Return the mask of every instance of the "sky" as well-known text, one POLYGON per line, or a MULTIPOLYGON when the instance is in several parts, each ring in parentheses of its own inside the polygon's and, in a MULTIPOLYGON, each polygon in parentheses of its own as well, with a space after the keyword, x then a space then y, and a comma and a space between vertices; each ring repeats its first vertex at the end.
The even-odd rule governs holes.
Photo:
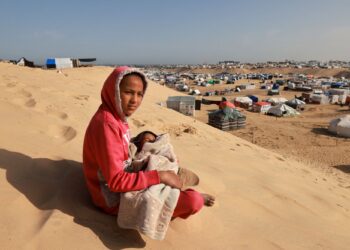
POLYGON ((299 61, 318 60, 322 61, 335 60, 350 61, 350 1, 346 0, 171 0, 131 0, 127 1, 111 0, 63 0, 59 1, 47 0, 0 0, 0 59, 18 59, 23 56, 37 64, 43 64, 47 58, 59 57, 82 58, 97 57, 97 64, 191 64, 214 63, 225 60, 231 60, 243 62, 257 62, 295 60, 299 61))

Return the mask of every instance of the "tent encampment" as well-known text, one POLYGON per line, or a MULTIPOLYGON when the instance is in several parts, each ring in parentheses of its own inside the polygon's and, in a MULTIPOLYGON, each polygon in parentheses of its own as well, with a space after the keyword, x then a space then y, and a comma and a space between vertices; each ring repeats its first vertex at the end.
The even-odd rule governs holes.
POLYGON ((341 136, 345 137, 350 138, 350 115, 346 115, 346 116, 339 118, 333 119, 330 123, 328 128, 330 132, 335 134, 341 136))

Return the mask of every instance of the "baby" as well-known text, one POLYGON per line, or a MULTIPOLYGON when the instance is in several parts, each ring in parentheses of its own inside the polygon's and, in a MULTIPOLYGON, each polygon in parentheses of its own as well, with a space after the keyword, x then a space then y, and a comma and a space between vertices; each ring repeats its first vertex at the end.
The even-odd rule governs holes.
POLYGON ((155 142, 158 136, 154 133, 150 131, 144 131, 140 133, 136 136, 136 137, 132 139, 132 141, 135 145, 137 149, 137 152, 140 152, 143 146, 146 142, 152 143, 155 142))
MULTIPOLYGON (((177 166, 178 165, 178 161, 172 146, 169 141, 170 139, 168 134, 164 134, 158 135, 150 131, 143 131, 130 141, 132 142, 130 149, 131 156, 133 160, 129 169, 129 171, 133 172, 144 171, 147 167, 148 160, 151 155, 158 155, 162 156, 166 158, 172 163, 177 166)), ((183 186, 194 186, 199 184, 199 178, 196 174, 189 170, 184 168, 179 167, 173 169, 179 176, 183 183, 183 186)))

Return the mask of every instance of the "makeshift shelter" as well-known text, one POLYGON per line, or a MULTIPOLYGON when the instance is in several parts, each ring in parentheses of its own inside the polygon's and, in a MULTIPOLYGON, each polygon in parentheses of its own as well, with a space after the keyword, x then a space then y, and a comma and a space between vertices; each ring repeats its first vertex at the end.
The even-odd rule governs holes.
POLYGON ((46 67, 49 68, 63 69, 64 68, 73 68, 73 61, 69 58, 48 58, 46 62, 46 67))
POLYGON ((199 95, 202 93, 197 89, 193 89, 195 90, 191 89, 189 92, 190 95, 199 95))
POLYGON ((329 97, 323 94, 319 95, 315 94, 311 94, 310 97, 310 102, 316 104, 328 104, 329 102, 329 97))
POLYGON ((328 128, 330 132, 336 134, 336 135, 345 137, 350 138, 350 115, 346 115, 346 116, 339 118, 337 118, 331 121, 328 128))
POLYGON ((279 95, 279 89, 272 89, 268 90, 268 93, 266 94, 271 95, 279 95))
POLYGON ((285 104, 279 104, 277 105, 272 107, 268 110, 267 114, 279 117, 288 116, 295 116, 300 114, 300 113, 296 111, 296 110, 289 106, 285 104))
POLYGON ((95 62, 96 60, 96 58, 77 58, 79 59, 74 59, 73 62, 73 66, 76 67, 83 67, 92 66, 92 62, 95 62))
POLYGON ((175 110, 183 114, 190 116, 194 116, 195 112, 195 97, 193 96, 169 96, 166 102, 168 108, 175 110))
POLYGON ((259 101, 258 97, 253 95, 249 95, 248 97, 254 102, 252 103, 255 103, 259 101))
POLYGON ((253 101, 248 97, 235 97, 234 100, 234 105, 238 107, 246 108, 247 110, 251 105, 252 107, 253 101))
POLYGON ((16 63, 17 65, 21 66, 34 67, 34 62, 27 60, 27 59, 23 57, 19 59, 16 63))
POLYGON ((242 90, 248 90, 251 89, 249 90, 254 89, 256 88, 255 84, 251 83, 253 84, 243 84, 236 87, 238 87, 242 90))
POLYGON ((241 114, 238 110, 230 108, 225 108, 209 113, 208 116, 208 124, 212 126, 225 131, 237 129, 245 127, 246 122, 246 118, 245 115, 241 114))
POLYGON ((286 102, 284 103, 287 105, 297 110, 304 110, 306 103, 303 101, 296 98, 295 98, 291 100, 289 100, 286 102))
POLYGON ((286 98, 282 97, 271 97, 267 99, 264 101, 271 103, 272 106, 287 102, 288 100, 286 98))
POLYGON ((271 108, 271 103, 267 102, 256 102, 255 104, 254 102, 253 108, 253 112, 264 113, 264 114, 268 112, 267 111, 271 108))

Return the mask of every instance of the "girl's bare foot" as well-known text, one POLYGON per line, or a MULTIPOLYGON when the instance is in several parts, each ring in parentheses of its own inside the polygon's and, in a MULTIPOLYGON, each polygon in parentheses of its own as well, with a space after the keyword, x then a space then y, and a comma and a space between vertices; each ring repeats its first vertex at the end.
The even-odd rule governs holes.
POLYGON ((211 195, 203 193, 201 193, 202 196, 204 200, 204 205, 207 206, 213 206, 215 202, 215 197, 211 195))

